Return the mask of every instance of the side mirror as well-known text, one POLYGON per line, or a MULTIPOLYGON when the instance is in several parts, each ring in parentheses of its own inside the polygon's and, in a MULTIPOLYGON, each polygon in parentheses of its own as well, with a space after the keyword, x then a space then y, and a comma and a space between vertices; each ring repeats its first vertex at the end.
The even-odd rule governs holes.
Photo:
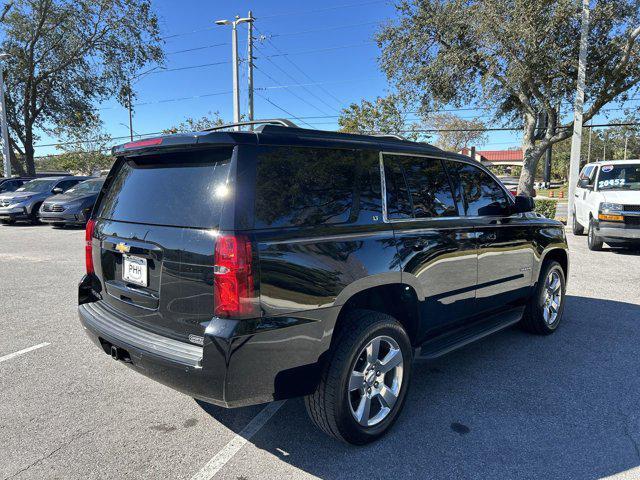
POLYGON ((53 194, 59 194, 63 193, 63 189, 59 187, 54 187, 52 191, 53 194))
POLYGON ((515 196, 515 209, 517 213, 523 213, 530 212, 534 210, 535 204, 533 197, 526 196, 522 195, 515 196))
POLYGON ((580 188, 590 188, 589 179, 587 178, 581 178, 580 180, 579 178, 578 185, 576 185, 580 188))

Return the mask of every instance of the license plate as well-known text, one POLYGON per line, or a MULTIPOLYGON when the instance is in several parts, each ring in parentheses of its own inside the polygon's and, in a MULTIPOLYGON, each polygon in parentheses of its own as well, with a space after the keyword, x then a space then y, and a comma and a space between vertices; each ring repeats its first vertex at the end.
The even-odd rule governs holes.
POLYGON ((123 255, 123 265, 122 276, 123 280, 134 284, 146 287, 148 282, 147 260, 143 258, 127 255, 123 255))

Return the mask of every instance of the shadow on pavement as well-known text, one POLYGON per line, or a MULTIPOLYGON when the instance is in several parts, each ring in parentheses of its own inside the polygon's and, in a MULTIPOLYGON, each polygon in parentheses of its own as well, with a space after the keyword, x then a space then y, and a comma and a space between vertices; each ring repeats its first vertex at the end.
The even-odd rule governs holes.
MULTIPOLYGON (((301 399, 290 400, 252 440, 253 444, 292 466, 321 478, 496 478, 601 478, 640 466, 640 341, 640 305, 574 296, 568 296, 563 325, 550 337, 533 336, 514 328, 502 332, 434 361, 417 363, 405 410, 388 436, 367 447, 352 447, 330 439, 314 428, 308 420, 301 399)), ((240 427, 233 419, 255 409, 226 410, 204 405, 207 411, 236 432, 246 425, 245 419, 240 427)))

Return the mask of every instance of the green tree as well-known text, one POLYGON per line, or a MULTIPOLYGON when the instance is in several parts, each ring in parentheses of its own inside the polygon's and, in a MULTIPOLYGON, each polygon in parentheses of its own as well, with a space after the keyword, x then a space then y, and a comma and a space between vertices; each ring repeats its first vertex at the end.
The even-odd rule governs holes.
POLYGON ((190 117, 179 124, 170 128, 163 130, 163 134, 168 134, 203 131, 209 128, 217 127, 225 124, 217 111, 215 112, 209 112, 208 114, 196 119, 190 117))
POLYGON ((360 104, 354 103, 343 109, 338 120, 340 131, 354 133, 374 133, 395 135, 399 134, 412 140, 416 140, 421 136, 418 131, 419 125, 408 120, 408 114, 403 111, 403 104, 395 94, 385 97, 378 97, 373 101, 363 99, 360 104))
POLYGON ((6 98, 13 167, 20 173, 35 174, 34 147, 38 131, 49 133, 63 124, 66 128, 80 128, 93 123, 98 118, 96 103, 114 96, 124 105, 130 88, 129 81, 139 69, 148 64, 162 62, 163 54, 160 44, 158 20, 148 0, 14 0, 2 18, 3 39, 0 43, 0 51, 10 53, 10 58, 6 61, 7 93, 6 98))
MULTIPOLYGON (((625 143, 626 145, 626 159, 640 159, 640 127, 633 125, 624 125, 605 128, 583 129, 582 135, 583 139, 581 149, 581 166, 589 161, 608 160, 623 160, 625 156, 625 143)), ((571 143, 571 139, 566 139, 554 145, 552 156, 552 178, 559 180, 568 180, 571 143)), ((611 123, 638 123, 638 118, 633 116, 622 119, 612 120, 611 123)), ((537 176, 541 178, 544 166, 544 160, 538 163, 537 176)))
MULTIPOLYGON (((520 179, 519 192, 532 194, 535 171, 539 160, 548 147, 571 136, 571 123, 562 124, 557 111, 559 102, 572 102, 575 93, 580 32, 580 5, 574 0, 560 0, 552 2, 544 0, 401 0, 397 5, 399 19, 383 26, 376 39, 382 50, 381 66, 398 91, 420 103, 423 110, 427 111, 444 104, 457 105, 479 103, 494 108, 498 119, 510 123, 523 122, 523 139, 524 165, 520 179)), ((636 40, 640 32, 640 2, 636 0, 599 0, 592 5, 587 76, 585 122, 594 117, 603 106, 614 100, 625 101, 640 82, 640 62, 636 40)))
POLYGON ((463 119, 456 115, 448 113, 436 113, 428 116, 425 122, 433 128, 439 130, 436 145, 440 148, 451 151, 458 152, 464 147, 481 146, 487 143, 488 139, 486 131, 484 131, 486 124, 479 119, 463 119))

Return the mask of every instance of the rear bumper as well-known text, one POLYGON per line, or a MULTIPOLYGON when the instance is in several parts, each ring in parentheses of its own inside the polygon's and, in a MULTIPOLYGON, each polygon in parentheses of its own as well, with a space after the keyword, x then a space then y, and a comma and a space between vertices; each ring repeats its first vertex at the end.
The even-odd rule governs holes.
POLYGON ((311 313, 317 318, 288 318, 242 321, 213 319, 206 330, 202 347, 171 339, 134 326, 99 301, 79 305, 80 320, 89 338, 102 350, 110 354, 111 345, 128 352, 127 365, 142 374, 192 397, 224 407, 240 407, 308 394, 314 390, 319 380, 320 353, 328 350, 330 338, 324 331, 323 322, 316 311, 311 313))

